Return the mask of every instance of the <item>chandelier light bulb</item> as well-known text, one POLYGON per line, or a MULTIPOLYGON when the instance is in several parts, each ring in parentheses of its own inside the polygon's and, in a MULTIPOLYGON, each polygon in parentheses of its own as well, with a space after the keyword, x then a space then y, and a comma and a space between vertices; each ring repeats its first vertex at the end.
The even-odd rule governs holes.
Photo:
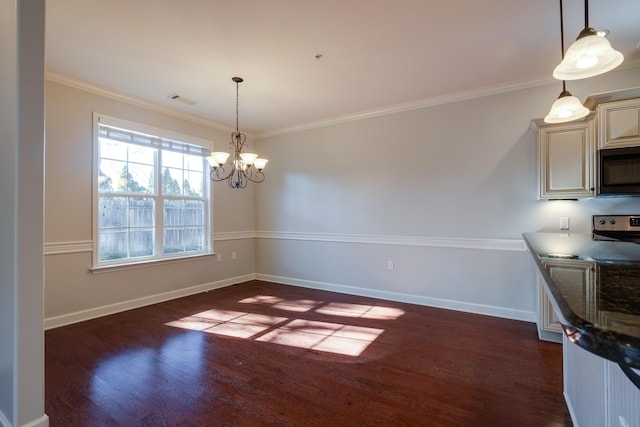
POLYGON ((258 157, 258 155, 254 153, 241 153, 240 156, 244 164, 248 165, 246 166, 251 166, 258 157))
POLYGON ((258 171, 261 171, 265 166, 268 161, 267 159, 258 158, 256 159, 255 159, 253 163, 255 167, 258 171))

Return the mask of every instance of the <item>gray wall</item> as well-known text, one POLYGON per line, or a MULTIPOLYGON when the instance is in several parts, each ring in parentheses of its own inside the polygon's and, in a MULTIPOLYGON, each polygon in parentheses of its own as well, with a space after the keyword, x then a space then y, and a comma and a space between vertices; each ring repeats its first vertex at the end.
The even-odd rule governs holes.
POLYGON ((46 425, 48 419, 44 413, 43 328, 42 322, 43 296, 43 219, 44 109, 44 0, 1 0, 0 5, 0 93, 0 138, 2 154, 0 158, 0 253, 0 424, 9 426, 28 425, 36 427, 46 425))
MULTIPOLYGON (((515 91, 264 138, 258 143, 261 154, 270 159, 267 180, 256 194, 257 227, 259 231, 257 272, 261 278, 302 285, 459 309, 528 320, 534 320, 534 270, 520 238, 523 232, 558 231, 559 216, 569 216, 573 232, 590 232, 590 215, 599 212, 640 212, 640 198, 549 202, 537 200, 536 134, 529 128, 531 119, 543 117, 561 90, 560 83, 515 91), (394 261, 394 270, 387 269, 388 261, 394 261)), ((640 69, 615 71, 604 76, 568 84, 570 90, 583 100, 590 94, 640 86, 640 69)))

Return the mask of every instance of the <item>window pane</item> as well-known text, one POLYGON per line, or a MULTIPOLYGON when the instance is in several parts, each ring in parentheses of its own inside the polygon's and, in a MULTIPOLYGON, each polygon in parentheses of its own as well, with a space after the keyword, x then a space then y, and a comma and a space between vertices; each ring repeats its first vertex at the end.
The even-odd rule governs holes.
POLYGON ((164 225, 168 227, 177 226, 183 226, 185 222, 184 216, 185 208, 185 204, 184 200, 164 200, 164 225))
POLYGON ((100 261, 104 261, 122 259, 128 257, 127 244, 127 231, 120 229, 108 229, 99 231, 99 241, 98 248, 100 261))
POLYGON ((182 191, 183 173, 182 169, 164 168, 162 175, 162 193, 168 195, 182 195, 182 191))
POLYGON ((121 173, 120 180, 123 183, 122 187, 127 189, 121 191, 127 191, 133 193, 153 193, 154 167, 152 166, 145 165, 134 163, 129 163, 128 168, 128 173, 124 169, 121 173), (126 188, 124 185, 126 182, 126 188))
POLYGON ((109 159, 125 161, 127 160, 127 150, 128 144, 104 138, 100 138, 100 154, 101 158, 105 158, 109 159))
POLYGON ((164 233, 164 241, 163 250, 164 254, 170 254, 180 252, 184 252, 183 241, 183 228, 166 227, 164 233))
POLYGON ((98 170, 99 177, 98 181, 99 191, 103 192, 116 190, 119 184, 120 175, 122 170, 126 170, 126 162, 114 160, 101 159, 99 163, 99 172, 98 170))
POLYGON ((129 227, 153 227, 155 223, 154 206, 154 200, 149 198, 130 198, 130 211, 129 218, 130 222, 129 227))
POLYGON ((204 249, 204 227, 191 227, 185 229, 184 235, 185 243, 185 251, 199 251, 204 249))
POLYGON ((122 197, 101 196, 99 199, 98 216, 99 214, 99 228, 101 229, 126 227, 128 224, 128 198, 122 197))
POLYGON ((184 188, 184 195, 191 196, 203 196, 203 173, 194 171, 185 171, 184 188))
POLYGON ((183 167, 183 154, 171 151, 162 151, 162 168, 168 167, 182 169, 183 167))
POLYGON ((152 148, 135 145, 129 145, 128 157, 128 161, 131 162, 139 163, 153 166, 155 163, 155 154, 156 150, 152 148))
POLYGON ((203 201, 186 200, 185 219, 185 225, 204 225, 204 210, 205 206, 203 201))
POLYGON ((202 171, 203 169, 203 158, 199 156, 188 155, 184 155, 184 169, 185 169, 193 171, 202 171))
POLYGON ((154 231, 152 227, 148 229, 136 229, 131 231, 129 236, 130 252, 130 257, 150 256, 154 255, 154 231))

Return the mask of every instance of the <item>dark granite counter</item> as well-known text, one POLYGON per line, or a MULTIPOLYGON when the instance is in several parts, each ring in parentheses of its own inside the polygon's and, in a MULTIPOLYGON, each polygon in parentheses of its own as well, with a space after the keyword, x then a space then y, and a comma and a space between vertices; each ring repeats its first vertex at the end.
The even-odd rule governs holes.
POLYGON ((620 364, 640 369, 640 244, 625 242, 593 241, 590 234, 534 233, 524 234, 525 241, 544 278, 547 293, 569 339, 590 352, 620 364))

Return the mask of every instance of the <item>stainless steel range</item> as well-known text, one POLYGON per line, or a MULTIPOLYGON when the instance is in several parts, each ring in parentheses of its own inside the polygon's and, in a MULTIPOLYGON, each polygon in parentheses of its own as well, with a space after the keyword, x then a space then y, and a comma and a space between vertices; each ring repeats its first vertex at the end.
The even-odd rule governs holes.
POLYGON ((640 215, 593 215, 593 240, 619 241, 625 241, 629 242, 640 243, 640 215))

